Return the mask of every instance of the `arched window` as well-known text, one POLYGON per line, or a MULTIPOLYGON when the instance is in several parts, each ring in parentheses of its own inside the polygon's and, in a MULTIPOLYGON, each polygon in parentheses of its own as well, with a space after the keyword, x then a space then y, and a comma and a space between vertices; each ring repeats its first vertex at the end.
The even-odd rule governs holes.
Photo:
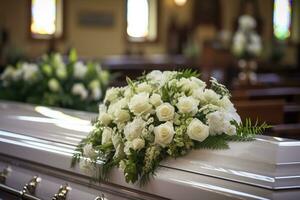
POLYGON ((156 40, 157 34, 157 0, 127 0, 127 9, 126 7, 127 13, 127 17, 126 15, 127 22, 127 26, 126 31, 127 39, 132 42, 139 42, 152 41, 156 40))
POLYGON ((273 20, 273 31, 276 38, 276 39, 281 40, 285 40, 289 38, 291 34, 291 24, 292 12, 292 8, 291 4, 292 4, 291 0, 274 0, 273 20))
POLYGON ((30 32, 32 37, 38 39, 48 39, 54 37, 56 38, 61 36, 62 34, 62 15, 63 17, 62 10, 62 1, 64 0, 31 0, 31 7, 30 28, 30 32))

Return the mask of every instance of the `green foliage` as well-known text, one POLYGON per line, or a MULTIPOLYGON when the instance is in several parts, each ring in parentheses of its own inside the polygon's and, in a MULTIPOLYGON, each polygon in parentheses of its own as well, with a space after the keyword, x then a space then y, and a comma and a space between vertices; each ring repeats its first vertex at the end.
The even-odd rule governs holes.
POLYGON ((48 55, 44 55, 40 61, 36 65, 38 66, 38 70, 30 80, 23 80, 22 75, 16 80, 12 77, 8 77, 15 74, 24 74, 23 70, 28 70, 28 66, 21 62, 14 66, 9 67, 12 71, 6 76, 9 76, 4 80, 0 79, 0 98, 9 100, 25 102, 49 106, 52 106, 98 112, 98 102, 101 101, 111 79, 111 77, 115 77, 115 75, 110 76, 109 72, 102 69, 98 63, 94 62, 87 62, 86 67, 87 71, 83 78, 79 78, 74 75, 75 64, 78 64, 78 57, 75 49, 72 49, 65 61, 60 53, 53 53, 48 55), (85 90, 88 94, 86 98, 81 98, 78 94, 73 94, 72 89, 75 84, 82 84, 85 90), (55 87, 59 89, 53 89, 49 85, 50 81, 57 83, 55 87), (102 97, 98 97, 93 93, 98 89, 99 93, 102 93, 102 97), (99 83, 98 85, 91 83, 99 83))
POLYGON ((69 57, 70 62, 76 62, 78 58, 76 50, 73 48, 70 50, 69 57))
POLYGON ((135 85, 133 81, 128 77, 126 77, 126 81, 129 86, 133 89, 135 89, 135 85))
POLYGON ((252 123, 250 118, 247 118, 244 123, 237 124, 236 122, 232 122, 236 127, 237 132, 237 136, 245 137, 249 137, 254 136, 260 134, 261 134, 267 129, 273 127, 269 125, 265 123, 265 122, 260 125, 258 125, 258 120, 256 120, 256 122, 254 124, 252 123))
POLYGON ((215 91, 215 92, 223 97, 224 96, 231 97, 231 95, 229 91, 226 87, 227 86, 221 85, 223 84, 218 83, 216 79, 212 77, 210 81, 211 83, 211 89, 215 91))
POLYGON ((180 71, 179 71, 176 76, 176 79, 187 78, 195 77, 199 77, 200 75, 200 73, 198 71, 190 69, 185 69, 180 71))
POLYGON ((193 147, 196 149, 213 149, 218 150, 223 149, 227 149, 229 148, 228 144, 225 139, 225 134, 221 134, 223 135, 210 136, 208 137, 203 141, 202 142, 194 141, 195 146, 193 147))
POLYGON ((165 84, 161 89, 162 94, 161 97, 162 101, 167 102, 172 102, 173 99, 174 101, 174 95, 180 91, 181 87, 175 86, 170 86, 169 84, 165 84))

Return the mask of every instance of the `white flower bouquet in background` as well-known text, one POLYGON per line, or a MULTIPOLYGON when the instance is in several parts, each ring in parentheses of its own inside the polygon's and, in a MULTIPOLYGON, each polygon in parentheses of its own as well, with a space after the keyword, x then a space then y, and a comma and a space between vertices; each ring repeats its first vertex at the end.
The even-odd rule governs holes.
POLYGON ((85 63, 77 59, 76 51, 72 49, 67 59, 63 60, 63 58, 60 54, 56 53, 48 55, 44 55, 38 64, 20 63, 16 67, 8 66, 1 76, 0 83, 1 90, 0 93, 0 98, 4 99, 28 102, 38 104, 63 107, 77 109, 81 110, 96 111, 98 110, 98 102, 103 99, 103 96, 111 78, 111 76, 108 71, 102 69, 98 63, 94 62, 89 62, 85 63))
POLYGON ((265 124, 252 126, 249 120, 243 124, 230 99, 229 91, 222 85, 212 78, 210 87, 207 87, 206 83, 197 78, 198 74, 189 70, 179 72, 173 71, 153 71, 135 81, 127 79, 128 85, 120 88, 112 88, 107 91, 103 102, 99 107, 99 117, 94 123, 94 130, 78 146, 73 158, 72 166, 79 162, 82 169, 97 174, 100 180, 107 178, 111 168, 117 166, 124 172, 125 180, 132 183, 139 182, 144 185, 154 173, 160 162, 168 156, 173 157, 183 156, 193 149, 202 148, 224 149, 228 147, 228 141, 232 140, 239 141, 245 141, 252 140, 256 134, 262 133, 269 126, 265 124), (100 162, 99 174, 97 168, 100 162))
POLYGON ((262 48, 262 44, 260 36, 257 34, 255 30, 256 26, 256 22, 254 18, 252 16, 248 15, 242 15, 239 19, 238 24, 239 22, 239 26, 238 29, 233 38, 233 44, 232 48, 233 54, 239 58, 248 59, 254 58, 259 56, 261 54, 262 48))

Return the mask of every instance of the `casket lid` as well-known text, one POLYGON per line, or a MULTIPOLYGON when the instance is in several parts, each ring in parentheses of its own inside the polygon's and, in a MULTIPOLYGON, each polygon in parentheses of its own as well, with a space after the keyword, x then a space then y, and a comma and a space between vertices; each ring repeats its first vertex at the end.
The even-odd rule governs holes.
MULTIPOLYGON (((259 136, 255 141, 249 142, 231 142, 229 150, 197 150, 191 151, 188 155, 175 159, 169 159, 161 163, 162 168, 194 174, 198 174, 235 182, 252 185, 257 187, 275 190, 295 188, 300 188, 300 141, 264 136, 259 136)), ((88 121, 96 116, 96 114, 74 111, 63 109, 44 107, 1 101, 0 104, 0 131, 0 143, 7 143, 8 139, 11 140, 21 141, 30 140, 28 148, 32 145, 32 149, 36 145, 38 146, 39 138, 42 141, 54 141, 53 145, 59 144, 60 153, 64 153, 68 156, 71 156, 76 144, 89 133, 92 127, 88 121), (37 138, 34 142, 26 136, 32 138, 37 138)), ((5 149, 3 145, 0 145, 0 152, 13 155, 13 153, 5 149)), ((27 157, 26 159, 36 162, 37 157, 27 157)), ((49 148, 48 152, 56 153, 53 149, 49 148)), ((38 158, 45 159, 45 163, 48 158, 38 158)))

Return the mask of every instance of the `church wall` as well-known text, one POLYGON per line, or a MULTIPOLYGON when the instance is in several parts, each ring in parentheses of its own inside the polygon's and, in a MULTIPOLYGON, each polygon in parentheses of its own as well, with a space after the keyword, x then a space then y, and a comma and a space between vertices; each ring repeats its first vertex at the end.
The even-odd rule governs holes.
MULTIPOLYGON (((58 49, 63 52, 70 47, 75 47, 81 56, 86 57, 95 57, 100 58, 107 55, 120 54, 124 53, 127 48, 131 49, 135 51, 142 51, 148 54, 153 53, 165 53, 165 47, 167 30, 167 26, 174 12, 178 17, 179 24, 185 24, 192 19, 193 0, 188 0, 186 5, 179 7, 175 5, 173 0, 166 0, 160 1, 161 5, 159 16, 159 39, 156 43, 133 44, 126 42, 125 35, 125 1, 121 0, 67 0, 65 39, 58 42, 58 49), (81 11, 97 11, 110 12, 114 17, 114 25, 111 27, 83 27, 78 24, 78 16, 81 11)), ((11 40, 13 44, 24 50, 31 58, 42 54, 47 49, 48 43, 44 41, 31 40, 28 35, 28 21, 29 9, 27 0, 0 0, 0 25, 4 25, 9 31, 11 35, 11 40)), ((234 21, 237 17, 239 12, 239 0, 220 0, 221 8, 221 29, 232 31, 234 21)), ((260 12, 263 22, 263 37, 266 44, 271 43, 272 33, 272 0, 259 1, 260 12)), ((211 31, 204 26, 202 30, 204 33, 211 31)))

